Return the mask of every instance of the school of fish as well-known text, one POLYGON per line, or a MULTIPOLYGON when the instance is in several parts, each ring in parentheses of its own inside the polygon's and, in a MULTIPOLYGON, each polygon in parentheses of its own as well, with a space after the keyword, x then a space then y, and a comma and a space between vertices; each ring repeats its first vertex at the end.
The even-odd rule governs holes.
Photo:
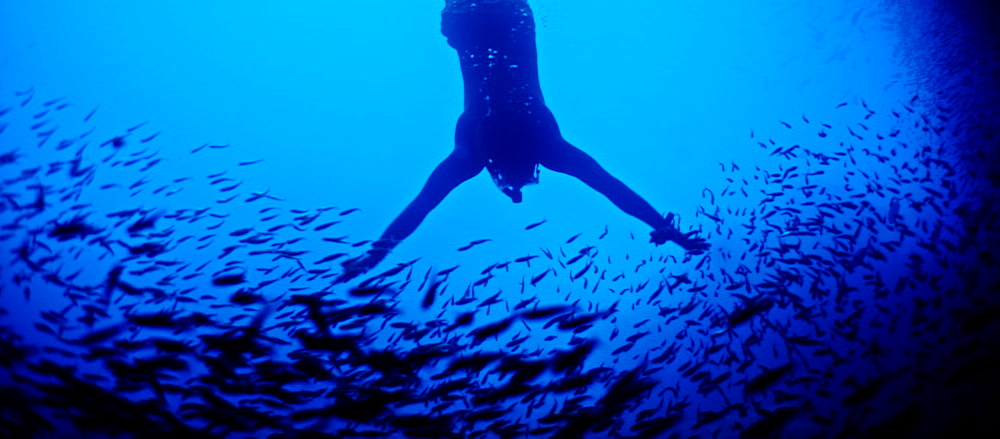
MULTIPOLYGON (((230 144, 168 145, 150 123, 135 123, 99 139, 90 123, 99 109, 81 110, 64 99, 44 99, 40 91, 24 90, 0 100, 0 437, 57 437, 69 431, 109 437, 512 438, 849 437, 948 431, 970 421, 957 412, 997 406, 986 394, 1000 369, 1000 356, 994 349, 1000 305, 990 291, 1000 291, 994 247, 998 208, 977 195, 981 189, 946 152, 950 109, 919 97, 878 109, 863 101, 830 104, 855 121, 834 125, 802 115, 751 132, 744 147, 759 149, 759 163, 719 163, 719 184, 701 190, 702 204, 688 219, 713 246, 705 253, 679 256, 658 252, 638 238, 630 255, 604 252, 600 243, 617 227, 581 231, 518 255, 489 254, 494 238, 477 239, 454 251, 495 255, 490 266, 435 267, 428 257, 386 264, 352 282, 337 282, 341 261, 360 255, 367 243, 341 231, 345 224, 366 213, 356 208, 288 206, 283 198, 239 177, 239 168, 261 165, 246 157, 205 175, 175 175, 159 149, 185 148, 192 157, 230 148, 230 144), (215 197, 205 204, 180 207, 169 201, 184 191, 215 197), (256 221, 237 220, 236 210, 255 214, 256 221)), ((537 234, 559 226, 542 219, 523 227, 537 234)))

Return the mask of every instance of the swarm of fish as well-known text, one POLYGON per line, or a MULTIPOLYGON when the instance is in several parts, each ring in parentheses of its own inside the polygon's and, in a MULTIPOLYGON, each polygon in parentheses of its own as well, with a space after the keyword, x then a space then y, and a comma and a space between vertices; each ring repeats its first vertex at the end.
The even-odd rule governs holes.
MULTIPOLYGON (((239 159, 231 167, 202 176, 153 173, 170 162, 159 154, 163 138, 143 122, 99 138, 89 124, 97 109, 80 118, 63 98, 38 102, 30 89, 1 109, 0 177, 0 241, 3 247, 0 348, 0 436, 19 437, 95 434, 138 437, 521 437, 594 438, 859 436, 924 431, 945 432, 968 419, 931 404, 932 398, 967 401, 996 377, 1000 356, 984 348, 998 333, 996 250, 991 246, 998 208, 976 195, 979 188, 943 151, 948 124, 919 111, 947 114, 949 109, 912 100, 878 111, 863 101, 835 106, 858 120, 844 127, 810 120, 777 123, 770 138, 751 133, 750 143, 762 149, 757 166, 720 163, 720 186, 703 189, 703 205, 693 215, 713 249, 679 258, 636 241, 633 254, 608 254, 600 245, 611 229, 581 232, 481 267, 434 268, 430 258, 393 262, 351 283, 340 283, 337 260, 361 253, 368 242, 341 232, 358 208, 288 208, 281 197, 240 178, 239 169, 259 161, 239 159), (184 192, 217 194, 210 206, 175 207, 184 192)), ((489 253, 493 238, 480 238, 456 250, 489 253)), ((210 143, 184 150, 186 155, 212 154, 230 146, 210 143)), ((556 226, 543 220, 525 226, 534 234, 556 226)))

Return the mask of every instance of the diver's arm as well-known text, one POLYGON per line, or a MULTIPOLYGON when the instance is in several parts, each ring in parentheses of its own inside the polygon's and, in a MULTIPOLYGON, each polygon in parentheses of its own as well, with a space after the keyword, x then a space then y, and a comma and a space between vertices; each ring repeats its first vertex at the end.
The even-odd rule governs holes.
POLYGON ((431 174, 424 186, 417 196, 393 221, 378 240, 372 244, 372 248, 364 256, 346 261, 342 264, 345 270, 340 280, 348 280, 374 267, 400 242, 411 234, 431 211, 455 188, 463 182, 475 176, 482 170, 483 166, 469 151, 463 148, 457 148, 441 162, 431 174))
POLYGON ((604 195, 624 212, 644 222, 654 229, 650 241, 661 245, 670 239, 690 251, 699 251, 707 248, 705 241, 695 237, 694 233, 682 234, 673 224, 673 214, 663 218, 648 202, 619 180, 606 171, 589 155, 562 139, 558 144, 552 146, 543 157, 542 165, 552 170, 570 175, 579 179, 590 187, 604 195))

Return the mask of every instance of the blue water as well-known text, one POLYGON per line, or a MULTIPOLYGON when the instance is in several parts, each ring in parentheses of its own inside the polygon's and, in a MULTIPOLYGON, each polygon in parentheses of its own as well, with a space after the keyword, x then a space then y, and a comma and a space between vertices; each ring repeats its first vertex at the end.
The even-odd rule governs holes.
POLYGON ((12 437, 145 437, 199 434, 212 437, 594 437, 807 437, 988 435, 997 377, 996 335, 995 194, 995 53, 970 10, 930 2, 704 3, 533 0, 542 88, 564 136, 664 213, 673 212, 713 245, 705 254, 687 255, 676 244, 650 245, 647 228, 577 180, 543 169, 539 185, 525 188, 523 204, 513 205, 483 173, 454 190, 377 268, 351 283, 335 284, 343 260, 360 255, 417 193, 432 169, 451 151, 456 120, 462 109, 462 81, 455 54, 440 34, 440 2, 412 2, 276 5, 260 2, 174 2, 166 4, 53 1, 0 3, 0 321, 4 341, 0 355, 0 435, 12 437))

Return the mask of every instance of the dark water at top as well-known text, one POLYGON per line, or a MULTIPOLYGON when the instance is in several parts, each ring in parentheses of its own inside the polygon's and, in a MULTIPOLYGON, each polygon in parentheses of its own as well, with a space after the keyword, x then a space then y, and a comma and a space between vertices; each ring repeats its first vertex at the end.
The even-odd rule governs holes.
POLYGON ((764 5, 534 1, 542 88, 565 136, 662 211, 674 213, 713 245, 703 255, 648 243, 648 229, 578 181, 543 169, 539 186, 526 187, 524 204, 514 205, 482 174, 457 189, 380 266, 351 283, 335 283, 343 260, 360 255, 417 192, 432 169, 449 151, 463 91, 456 57, 438 32, 440 4, 410 1, 319 7, 183 2, 162 7, 62 1, 0 6, 0 259, 0 387, 0 434, 11 437, 300 437, 812 437, 989 435, 997 380, 996 219, 996 50, 982 26, 989 12, 967 4, 841 2, 820 6, 777 1, 764 5))

